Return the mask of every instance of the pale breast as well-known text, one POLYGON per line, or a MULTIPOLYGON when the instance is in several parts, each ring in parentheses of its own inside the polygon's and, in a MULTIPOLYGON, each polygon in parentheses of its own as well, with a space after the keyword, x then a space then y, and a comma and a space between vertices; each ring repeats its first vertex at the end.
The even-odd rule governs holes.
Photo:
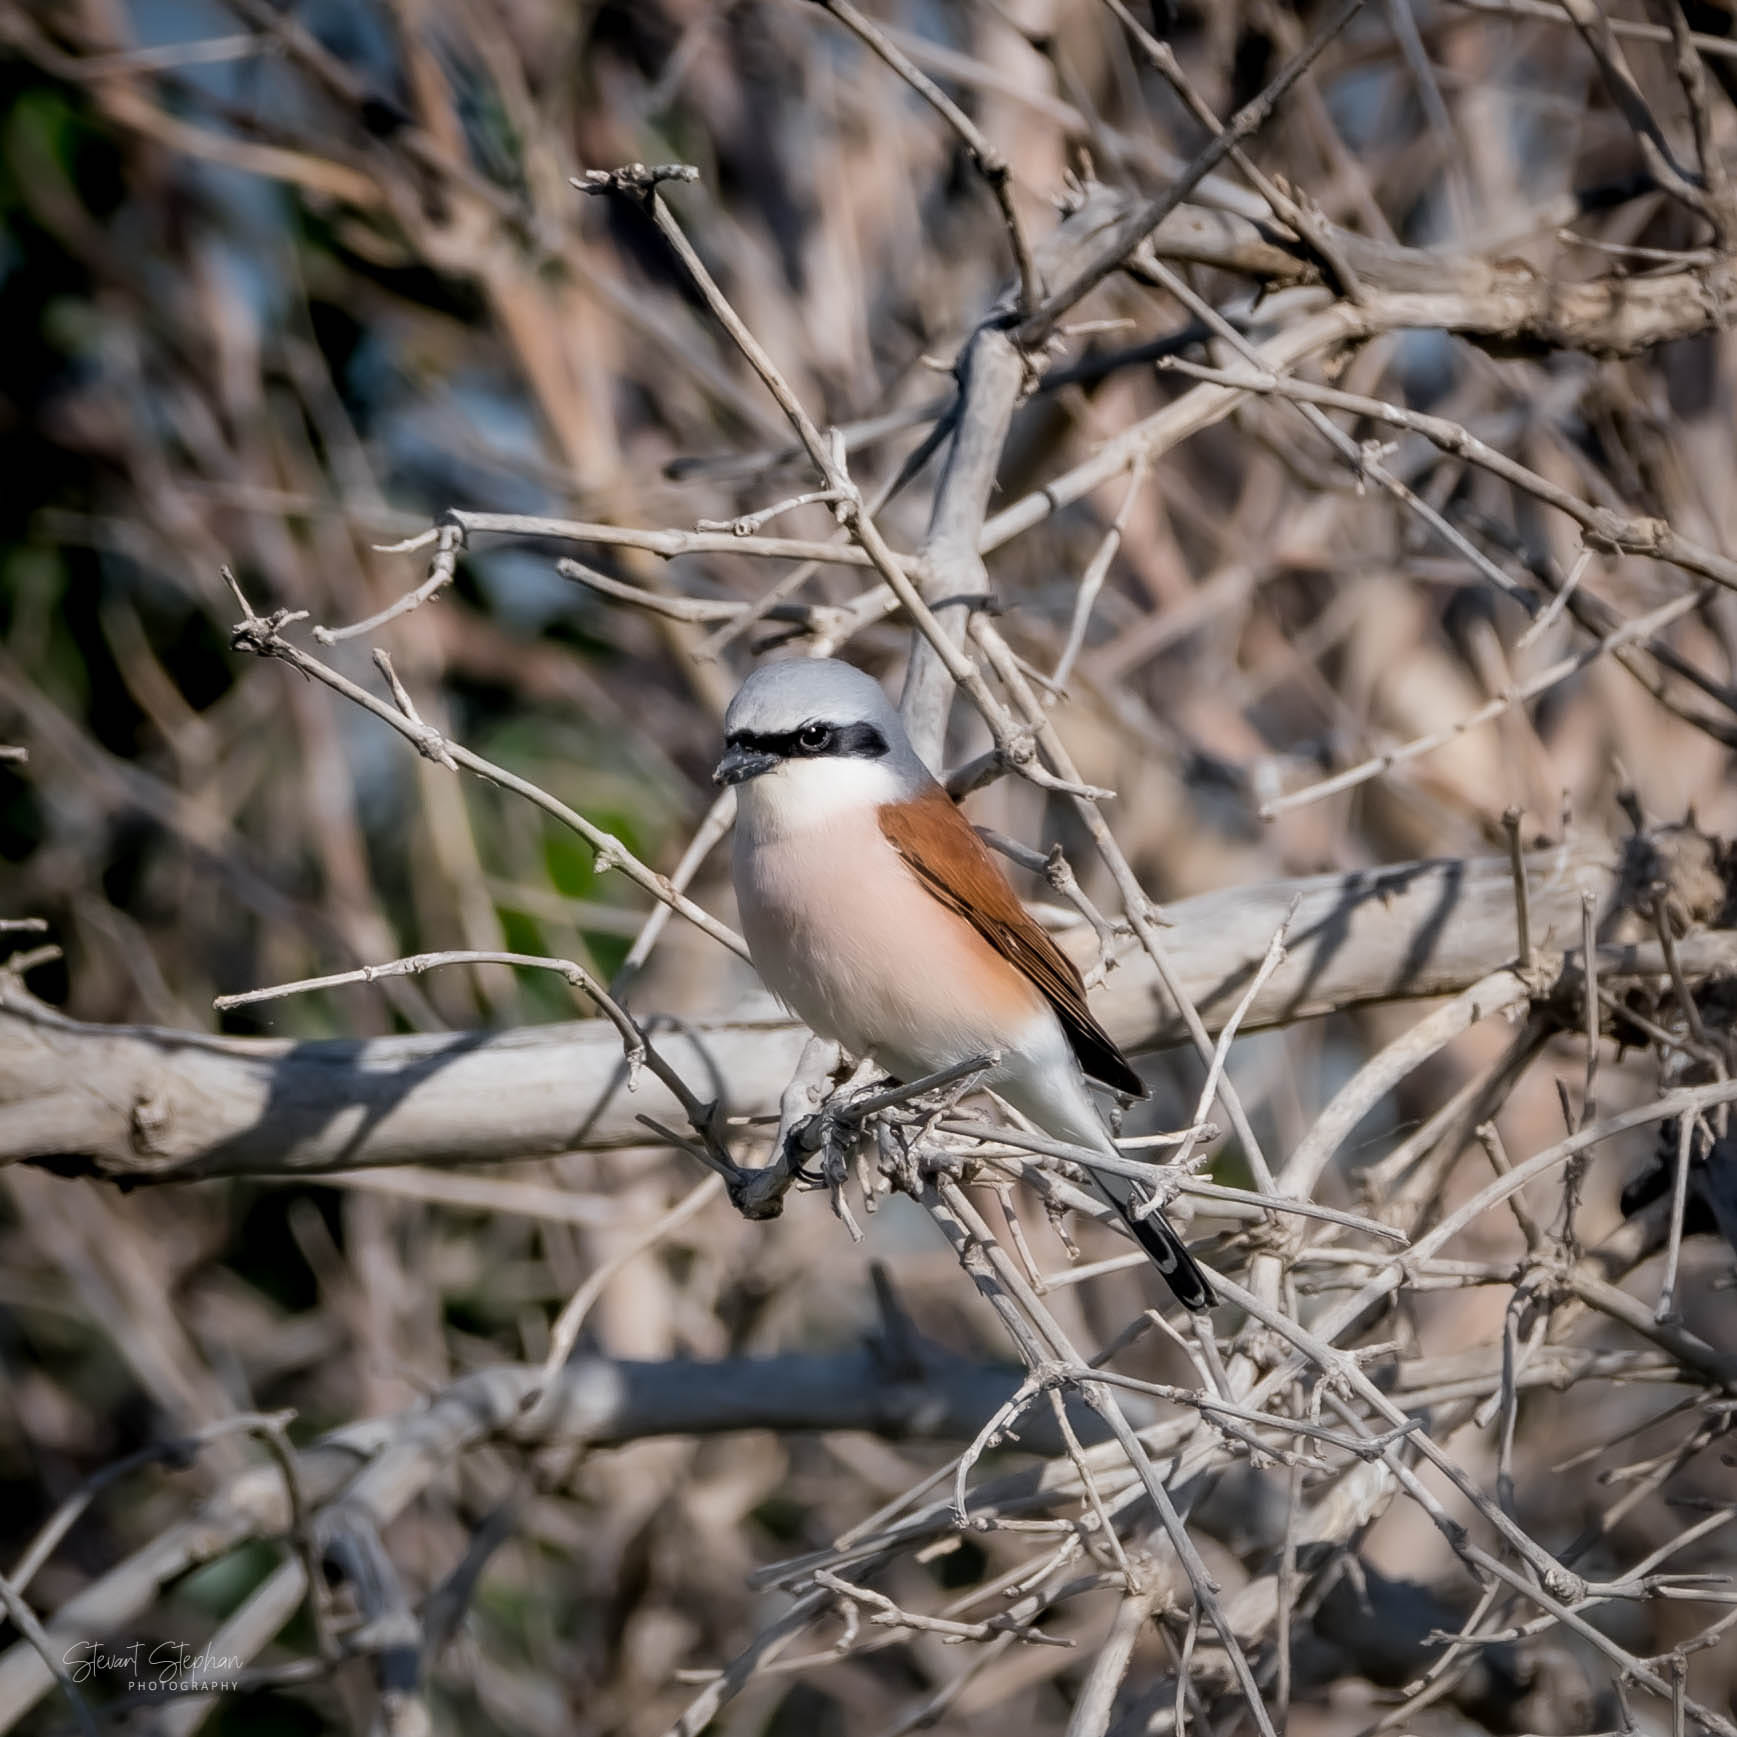
POLYGON ((1010 1035, 1051 1014, 1038 991, 967 924, 928 893, 881 833, 873 811, 857 809, 801 831, 757 838, 751 826, 737 832, 734 868, 741 918, 754 961, 768 987, 815 1031, 909 1079, 1006 1046, 1010 1035))

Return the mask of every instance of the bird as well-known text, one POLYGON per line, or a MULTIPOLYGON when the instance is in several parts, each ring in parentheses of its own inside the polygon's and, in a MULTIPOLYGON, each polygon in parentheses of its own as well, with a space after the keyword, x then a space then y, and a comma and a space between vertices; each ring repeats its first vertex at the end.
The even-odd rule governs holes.
MULTIPOLYGON (((767 987, 814 1032, 905 1083, 994 1056, 978 1080, 1054 1139, 1119 1158, 1091 1094, 1086 1076, 1130 1097, 1148 1094, 1129 1062, 1090 1010, 1079 970, 1033 919, 976 832, 920 758, 878 680, 840 659, 790 659, 764 664, 749 674, 727 707, 715 783, 738 791, 732 875, 749 955, 767 987)), ((1217 1300, 1207 1277, 1160 1211, 1136 1212, 1144 1198, 1127 1176, 1092 1170, 1092 1177, 1186 1309, 1203 1312, 1217 1300)))

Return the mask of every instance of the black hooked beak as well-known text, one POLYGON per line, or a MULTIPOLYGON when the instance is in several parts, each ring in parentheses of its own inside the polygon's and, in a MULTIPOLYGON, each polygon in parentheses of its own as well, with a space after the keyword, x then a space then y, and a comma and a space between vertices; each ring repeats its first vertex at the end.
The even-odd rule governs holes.
POLYGON ((722 786, 738 785, 772 770, 778 763, 778 755, 737 744, 729 744, 712 774, 714 782, 722 786))

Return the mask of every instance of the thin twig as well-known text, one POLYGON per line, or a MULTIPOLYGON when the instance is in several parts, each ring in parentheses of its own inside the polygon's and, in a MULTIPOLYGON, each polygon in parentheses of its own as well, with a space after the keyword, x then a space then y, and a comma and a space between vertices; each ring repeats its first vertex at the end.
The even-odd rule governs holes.
MULTIPOLYGON (((713 850, 728 833, 736 816, 737 794, 734 788, 726 788, 715 798, 667 881, 674 892, 684 894, 713 850)), ((647 915, 612 982, 612 992, 623 996, 646 963, 675 911, 671 905, 659 902, 647 915)))
POLYGON ((1510 807, 1502 814, 1502 824, 1506 838, 1511 872, 1513 878, 1517 943, 1516 957, 1518 970, 1528 975, 1537 969, 1538 961, 1533 942, 1529 891, 1521 830, 1523 814, 1519 808, 1510 807))
POLYGON ((311 631, 318 642, 329 646, 349 639, 366 635, 430 601, 451 584, 456 576, 456 561, 464 540, 463 529, 455 523, 444 523, 435 532, 435 550, 427 577, 421 584, 386 608, 361 621, 336 629, 315 625, 311 631))
POLYGON ((1667 892, 1662 888, 1655 893, 1651 902, 1651 913, 1677 1001, 1692 1039, 1704 1050, 1711 1048, 1698 1004, 1683 972, 1668 906, 1667 892))
POLYGON ((1726 236, 1725 216, 1712 205, 1704 190, 1693 182, 1677 162, 1608 22, 1596 0, 1559 0, 1562 7, 1574 23, 1595 60, 1613 102, 1629 123, 1648 169, 1663 190, 1693 212, 1709 220, 1722 245, 1726 236))
POLYGON ((703 1145, 680 1142, 726 1180, 736 1182, 741 1175, 715 1130, 716 1105, 702 1102, 629 1014, 585 968, 570 960, 505 952, 460 950, 411 956, 340 973, 216 997, 212 1004, 218 1012, 293 995, 422 972, 451 965, 498 965, 553 971, 583 993, 620 1034, 627 1068, 627 1089, 633 1090, 641 1068, 648 1068, 682 1105, 703 1145))
POLYGON ((1149 474, 1149 466, 1143 458, 1138 458, 1130 467, 1128 481, 1121 504, 1081 577, 1066 641, 1049 679, 1050 685, 1057 690, 1065 689, 1077 658, 1084 644, 1094 606, 1119 548, 1128 519, 1149 474))
POLYGON ((1018 328, 1019 343, 1033 351, 1046 342, 1064 316, 1097 284, 1120 267, 1133 251, 1231 151, 1263 126, 1287 91, 1301 78, 1361 8, 1362 0, 1343 0, 1302 51, 1293 57, 1254 99, 1249 100, 1158 195, 1136 206, 1110 230, 1089 256, 1018 328))
POLYGON ((847 0, 820 0, 821 4, 930 105, 957 134, 995 198, 1008 234, 1019 283, 1017 311, 1023 317, 1036 308, 1043 289, 1016 205, 1010 167, 1004 154, 991 144, 967 115, 872 21, 847 0))
POLYGON ((1596 1119, 1597 1105, 1595 1090, 1600 1058, 1600 1032, 1597 929, 1597 897, 1588 889, 1581 894, 1581 953, 1583 1013, 1586 1051, 1581 1118, 1582 1126, 1596 1119))
MULTIPOLYGON (((25 1598, 17 1592, 7 1578, 0 1576, 0 1607, 51 1673, 70 1709, 75 1723, 86 1737, 101 1737, 99 1725, 72 1675, 72 1667, 56 1653, 53 1642, 25 1598)), ((94 1650, 100 1644, 94 1639, 88 1643, 94 1650)))
POLYGON ((739 936, 671 888, 667 880, 642 864, 621 842, 536 785, 445 738, 425 724, 420 727, 399 711, 293 644, 282 630, 299 618, 293 612, 281 611, 267 618, 256 615, 246 603, 227 568, 224 575, 244 607, 245 618, 232 632, 232 644, 238 649, 281 661, 326 685, 392 726, 425 756, 444 763, 443 755, 470 771, 529 800, 585 838, 595 852, 598 869, 619 867, 633 882, 744 959, 748 949, 739 936))
POLYGON ((1178 1171, 1187 1171, 1198 1135, 1196 1131, 1205 1124, 1207 1112, 1218 1094, 1219 1082, 1223 1075, 1229 1050, 1243 1019, 1267 981, 1286 959, 1286 939, 1300 904, 1300 899, 1294 899, 1274 933, 1260 964, 1219 1035, 1197 1103, 1189 1132, 1173 1162, 1178 1171))
MULTIPOLYGON (((1255 360, 1253 372, 1226 371, 1171 357, 1158 364, 1207 383, 1231 386, 1260 395, 1273 395, 1304 405, 1345 411, 1417 433, 1444 451, 1479 466, 1570 517, 1581 527, 1590 548, 1654 557, 1728 588, 1737 588, 1737 561, 1681 536, 1663 519, 1625 515, 1608 508, 1594 506, 1489 446, 1449 419, 1396 406, 1387 401, 1274 373, 1255 360)), ((1254 354, 1238 340, 1238 348, 1251 360, 1254 354)))
POLYGON ((611 1250, 609 1256, 593 1270, 564 1306, 551 1330, 549 1349, 543 1363, 541 1383, 526 1393, 521 1409, 531 1413, 551 1395, 557 1375, 571 1356, 590 1309, 613 1278, 628 1263, 656 1245, 721 1194, 724 1179, 716 1174, 706 1177, 657 1220, 622 1245, 611 1250))
POLYGON ((1696 1117, 1685 1113, 1679 1118, 1676 1144, 1665 1268, 1653 1318, 1660 1324, 1676 1320, 1676 1293, 1696 1117))
MULTIPOLYGON (((1355 787, 1459 740, 1466 733, 1498 718, 1577 675, 1609 652, 1649 637, 1702 605, 1706 599, 1699 593, 1686 593, 1642 616, 1625 621, 1591 646, 1561 659, 1522 682, 1514 684, 1454 722, 1366 760, 1307 787, 1264 802, 1258 811, 1264 821, 1355 787)), ((1566 585, 1550 606, 1554 607, 1566 597, 1566 585)))

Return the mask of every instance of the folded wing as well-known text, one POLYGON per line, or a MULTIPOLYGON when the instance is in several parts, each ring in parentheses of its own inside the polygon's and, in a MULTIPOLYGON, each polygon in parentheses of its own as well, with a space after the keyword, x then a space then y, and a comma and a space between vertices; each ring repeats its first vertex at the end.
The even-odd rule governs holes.
POLYGON ((980 935, 1038 988, 1055 1011, 1085 1074, 1121 1092, 1143 1098, 1148 1092, 1124 1055, 1090 1011, 1080 971, 1030 916, 984 844, 943 790, 938 785, 913 800, 880 809, 881 831, 933 896, 970 922, 980 935))

